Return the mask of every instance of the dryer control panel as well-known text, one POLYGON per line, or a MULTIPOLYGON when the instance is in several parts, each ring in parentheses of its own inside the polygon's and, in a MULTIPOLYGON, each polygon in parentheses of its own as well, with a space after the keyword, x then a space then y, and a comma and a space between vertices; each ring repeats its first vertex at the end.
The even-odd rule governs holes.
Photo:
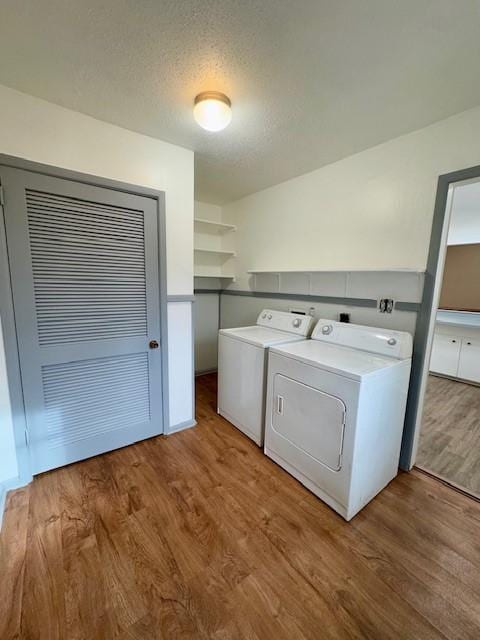
POLYGON ((311 331, 314 319, 310 316, 275 310, 263 309, 257 319, 257 325, 291 333, 302 336, 308 337, 311 331))
POLYGON ((348 324, 326 319, 320 319, 313 330, 312 339, 361 350, 381 355, 385 355, 400 359, 410 358, 412 354, 412 336, 407 332, 398 331, 353 324, 348 324))

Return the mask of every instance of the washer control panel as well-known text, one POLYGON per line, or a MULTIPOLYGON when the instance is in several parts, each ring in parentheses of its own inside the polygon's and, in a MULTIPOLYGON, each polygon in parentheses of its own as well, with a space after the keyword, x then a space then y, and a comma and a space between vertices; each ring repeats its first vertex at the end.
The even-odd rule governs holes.
POLYGON ((307 337, 310 335, 313 323, 313 318, 310 316, 275 310, 264 309, 259 315, 257 321, 257 325, 263 326, 300 335, 307 337))
POLYGON ((333 321, 325 319, 320 319, 313 330, 312 339, 370 352, 375 354, 391 356, 397 358, 410 358, 412 354, 412 335, 406 332, 333 321))

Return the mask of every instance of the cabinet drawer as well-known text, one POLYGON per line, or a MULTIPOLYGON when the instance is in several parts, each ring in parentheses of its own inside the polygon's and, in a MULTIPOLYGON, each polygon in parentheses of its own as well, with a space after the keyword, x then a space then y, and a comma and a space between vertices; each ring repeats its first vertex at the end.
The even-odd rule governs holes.
POLYGON ((430 371, 446 375, 456 377, 458 374, 459 360, 461 344, 461 338, 435 333, 433 340, 433 344, 430 365, 430 371))
POLYGON ((480 382, 480 340, 477 339, 463 338, 461 346, 458 370, 458 377, 467 380, 478 382, 480 382))

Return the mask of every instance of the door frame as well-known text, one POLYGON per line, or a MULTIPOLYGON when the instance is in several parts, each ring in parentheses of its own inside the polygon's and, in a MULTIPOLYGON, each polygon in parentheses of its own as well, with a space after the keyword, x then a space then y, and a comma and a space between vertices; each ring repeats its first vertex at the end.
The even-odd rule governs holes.
POLYGON ((410 470, 414 466, 422 423, 423 410, 429 370, 429 365, 432 347, 434 325, 439 299, 445 259, 447 237, 450 219, 453 190, 457 183, 463 183, 480 178, 480 165, 440 175, 438 179, 428 257, 422 299, 417 317, 414 341, 411 376, 400 462, 401 469, 410 470))
MULTIPOLYGON (((162 402, 163 434, 167 431, 169 422, 168 383, 168 346, 166 232, 165 207, 165 192, 150 188, 118 181, 32 161, 18 157, 0 154, 0 168, 5 167, 13 168, 121 192, 151 198, 156 202, 158 227, 160 323, 161 339, 162 402)), ((22 486, 29 483, 33 478, 27 435, 26 420, 14 310, 8 253, 3 202, 0 202, 0 317, 2 322, 7 374, 7 384, 10 398, 18 469, 18 479, 14 486, 22 486)))

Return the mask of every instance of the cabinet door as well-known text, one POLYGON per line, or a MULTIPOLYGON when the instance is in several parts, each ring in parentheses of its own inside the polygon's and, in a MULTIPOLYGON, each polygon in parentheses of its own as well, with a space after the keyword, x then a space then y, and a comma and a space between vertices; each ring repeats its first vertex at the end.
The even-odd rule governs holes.
POLYGON ((458 373, 458 377, 467 380, 478 382, 480 382, 480 340, 476 339, 464 338, 462 341, 459 362, 458 373))
POLYGON ((461 342, 459 338, 437 333, 434 335, 430 367, 431 371, 445 375, 457 377, 459 359, 461 342))

